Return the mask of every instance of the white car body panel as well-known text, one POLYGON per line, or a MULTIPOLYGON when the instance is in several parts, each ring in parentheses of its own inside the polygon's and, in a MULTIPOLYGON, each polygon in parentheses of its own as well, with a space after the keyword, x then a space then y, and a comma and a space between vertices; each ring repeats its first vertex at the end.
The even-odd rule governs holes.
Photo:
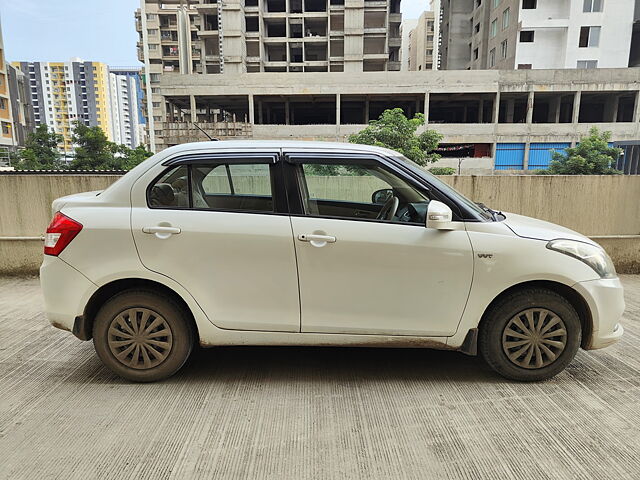
POLYGON ((307 217, 291 217, 295 239, 304 234, 334 235, 337 242, 318 247, 309 242, 296 241, 299 276, 302 332, 329 333, 366 333, 371 334, 445 336, 453 334, 460 319, 469 293, 473 272, 473 259, 469 238, 461 222, 461 230, 445 232, 418 226, 307 217))
POLYGON ((546 248, 547 239, 565 238, 594 243, 580 234, 546 222, 507 213, 504 222, 461 222, 455 231, 441 231, 415 226, 261 214, 156 210, 146 208, 146 186, 166 168, 161 163, 177 155, 200 152, 273 151, 274 147, 343 152, 348 151, 395 155, 391 151, 374 147, 314 142, 205 142, 170 148, 142 163, 101 193, 89 192, 57 199, 52 206, 85 226, 59 258, 46 256, 41 271, 47 316, 54 325, 71 331, 76 317, 82 315, 86 304, 98 288, 120 279, 137 278, 157 282, 171 289, 184 300, 193 315, 202 345, 355 345, 420 346, 455 349, 461 347, 470 330, 477 328, 484 311, 499 294, 519 283, 542 280, 556 282, 574 289, 587 301, 593 320, 593 335, 588 348, 599 348, 614 342, 623 332, 618 323, 624 307, 619 279, 601 279, 595 271, 577 259, 546 248), (165 221, 169 212, 188 215, 168 219, 180 223, 181 233, 165 240, 141 232, 142 227, 165 221), (295 240, 300 233, 324 232, 337 237, 337 242, 320 248, 295 240), (188 253, 206 251, 214 241, 221 250, 203 262, 193 262, 188 253), (379 286, 375 280, 386 275, 404 279, 379 286), (386 253, 385 244, 395 243, 409 249, 386 253), (251 295, 233 288, 242 281, 251 295), (215 241, 204 238, 215 224, 215 241), (303 310, 301 319, 298 297, 298 274, 303 310), (371 305, 371 311, 366 310, 363 296, 371 305), (260 271, 251 270, 257 259, 260 271), (208 272, 215 268, 216 275, 212 279, 208 272))
POLYGON ((132 211, 131 222, 134 240, 143 265, 147 268, 170 277, 191 292, 216 326, 226 329, 300 332, 300 311, 296 263, 290 221, 288 216, 208 211, 189 211, 154 209, 135 207, 132 211), (181 228, 181 233, 164 238, 158 235, 143 233, 143 227, 165 224, 181 228))

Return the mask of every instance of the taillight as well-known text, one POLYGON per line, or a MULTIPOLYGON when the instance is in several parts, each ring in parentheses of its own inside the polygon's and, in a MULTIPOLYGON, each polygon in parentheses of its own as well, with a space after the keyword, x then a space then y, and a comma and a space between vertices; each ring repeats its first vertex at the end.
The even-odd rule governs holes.
POLYGON ((58 211, 54 216, 46 231, 44 247, 44 254, 54 256, 58 256, 83 228, 81 224, 58 211))

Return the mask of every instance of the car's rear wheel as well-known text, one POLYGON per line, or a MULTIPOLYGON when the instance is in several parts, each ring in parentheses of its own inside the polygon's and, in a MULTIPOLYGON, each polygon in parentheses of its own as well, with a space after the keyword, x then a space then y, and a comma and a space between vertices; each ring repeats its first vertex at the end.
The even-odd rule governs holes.
POLYGON ((482 355, 491 368, 506 378, 522 381, 536 381, 551 378, 564 369, 574 357, 580 345, 581 337, 581 326, 579 316, 569 301, 553 291, 544 289, 527 289, 517 291, 505 296, 494 305, 483 320, 479 334, 479 347, 482 355))
POLYGON ((182 308, 170 299, 155 292, 146 290, 130 290, 118 294, 108 300, 101 308, 95 318, 93 329, 94 346, 98 355, 106 366, 117 374, 132 381, 147 382, 168 378, 182 367, 190 355, 193 345, 193 335, 190 320, 182 308))

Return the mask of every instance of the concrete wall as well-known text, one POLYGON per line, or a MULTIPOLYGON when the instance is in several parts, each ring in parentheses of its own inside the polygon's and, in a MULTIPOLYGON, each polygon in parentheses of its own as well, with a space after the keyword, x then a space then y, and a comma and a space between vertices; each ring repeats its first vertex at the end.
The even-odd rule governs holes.
MULTIPOLYGON (((615 261, 620 272, 640 272, 640 216, 638 209, 640 194, 640 176, 446 176, 441 178, 475 201, 481 201, 493 208, 535 217, 563 225, 593 237, 605 247, 615 261)), ((119 177, 112 175, 0 175, 0 237, 38 237, 43 234, 51 218, 50 204, 55 198, 78 192, 104 189, 119 177)), ((41 261, 43 243, 38 240, 4 240, 0 238, 0 274, 36 273, 41 261)), ((373 186, 369 177, 348 177, 349 185, 337 185, 338 189, 347 189, 354 198, 369 199, 373 186)), ((319 176, 314 183, 314 192, 319 196, 326 195, 331 199, 332 192, 319 176)))
MULTIPOLYGON (((51 220, 51 204, 53 200, 62 196, 85 191, 102 190, 120 177, 115 175, 0 175, 0 237, 36 237, 43 234, 51 220)), ((43 246, 42 241, 36 240, 14 241, 0 239, 0 274, 36 273, 41 262, 43 246)))

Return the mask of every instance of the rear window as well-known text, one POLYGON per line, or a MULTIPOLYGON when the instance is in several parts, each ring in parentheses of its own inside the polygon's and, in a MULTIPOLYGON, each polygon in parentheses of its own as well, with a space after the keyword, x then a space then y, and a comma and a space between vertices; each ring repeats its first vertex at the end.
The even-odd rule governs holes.
POLYGON ((211 210, 249 212, 273 212, 273 202, 270 166, 264 163, 230 164, 214 164, 208 163, 176 167, 161 175, 148 190, 148 205, 152 208, 189 208, 201 210, 211 210))

